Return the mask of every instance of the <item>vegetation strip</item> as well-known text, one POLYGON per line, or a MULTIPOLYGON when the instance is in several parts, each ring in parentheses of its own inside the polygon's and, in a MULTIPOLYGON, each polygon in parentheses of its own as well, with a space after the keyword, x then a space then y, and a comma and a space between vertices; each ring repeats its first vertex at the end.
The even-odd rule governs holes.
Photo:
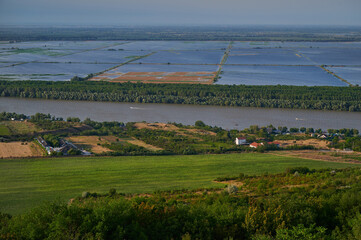
MULTIPOLYGON (((150 56, 156 52, 151 52, 153 53, 150 53, 146 55, 141 56, 137 56, 123 63, 121 63, 110 68, 104 70, 100 72, 93 74, 90 75, 93 77, 95 77, 102 74, 114 69, 121 66, 132 62, 146 57, 150 56)), ((88 79, 91 80, 93 79, 88 79)))
POLYGON ((218 64, 218 69, 215 75, 213 82, 217 82, 220 76, 222 69, 223 65, 225 64, 229 54, 232 47, 233 41, 231 41, 228 46, 227 49, 226 49, 224 54, 219 65, 218 64))
POLYGON ((5 97, 39 98, 50 99, 73 100, 99 101, 120 102, 155 103, 187 104, 247 107, 282 108, 330 110, 361 112, 361 87, 317 87, 295 86, 250 86, 240 85, 236 86, 218 85, 208 85, 194 84, 190 89, 188 85, 176 84, 115 83, 90 81, 84 82, 68 82, 28 81, 0 81, 0 96, 5 97))
POLYGON ((339 76, 333 72, 325 68, 326 67, 322 65, 320 66, 319 67, 328 73, 333 75, 335 77, 346 83, 351 86, 353 86, 351 83, 344 79, 339 76))

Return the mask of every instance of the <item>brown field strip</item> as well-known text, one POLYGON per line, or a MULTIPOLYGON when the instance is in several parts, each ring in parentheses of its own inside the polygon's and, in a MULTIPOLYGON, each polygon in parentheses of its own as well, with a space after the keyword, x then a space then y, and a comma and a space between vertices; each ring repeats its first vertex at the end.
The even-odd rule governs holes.
POLYGON ((147 149, 152 151, 156 151, 163 150, 163 149, 146 143, 140 140, 134 138, 131 140, 127 140, 128 143, 142 147, 143 147, 147 149))
POLYGON ((319 139, 307 139, 305 140, 276 140, 281 143, 280 144, 281 147, 284 147, 296 145, 310 145, 315 147, 316 148, 324 149, 328 149, 328 146, 329 142, 319 139))
POLYGON ((216 133, 209 131, 208 131, 201 129, 195 129, 179 128, 176 126, 172 124, 158 123, 136 123, 133 125, 139 129, 161 130, 168 131, 174 131, 179 134, 184 136, 189 134, 186 133, 194 134, 207 135, 212 135, 212 136, 216 135, 216 133))
POLYGON ((119 142, 127 142, 131 144, 143 147, 149 150, 154 151, 163 150, 163 149, 146 143, 142 141, 135 138, 124 139, 113 136, 75 136, 66 138, 68 140, 72 142, 79 147, 84 148, 90 148, 91 152, 99 154, 104 152, 108 152, 113 151, 107 148, 102 146, 104 144, 109 144, 119 142))
POLYGON ((129 72, 122 74, 122 76, 161 76, 166 75, 166 72, 129 72))
MULTIPOLYGON (((90 148, 90 150, 94 153, 99 153, 108 152, 113 151, 100 145, 103 144, 109 144, 112 142, 111 139, 112 136, 104 136, 106 137, 100 136, 102 137, 96 136, 74 136, 72 137, 65 138, 70 141, 76 145, 81 148, 90 148)), ((114 141, 116 141, 115 138, 114 136, 114 141)))
MULTIPOLYGON (((277 151, 266 153, 269 154, 280 156, 285 156, 296 157, 304 159, 316 160, 318 161, 337 162, 350 163, 361 164, 361 161, 359 161, 352 159, 347 159, 341 156, 353 156, 354 154, 352 153, 348 154, 342 153, 340 154, 339 152, 335 151, 330 151, 308 150, 295 150, 291 151, 277 151)), ((356 155, 360 156, 360 153, 356 155)))
POLYGON ((217 72, 128 72, 126 73, 107 74, 105 73, 97 76, 90 79, 93 81, 99 81, 120 82, 132 82, 155 83, 174 83, 197 84, 212 84, 215 76, 217 72), (112 76, 113 78, 108 77, 112 76))
POLYGON ((45 154, 44 153, 40 147, 41 146, 39 146, 33 142, 10 142, 8 143, 0 143, 0 158, 4 158, 23 157, 37 157, 42 156, 45 154))

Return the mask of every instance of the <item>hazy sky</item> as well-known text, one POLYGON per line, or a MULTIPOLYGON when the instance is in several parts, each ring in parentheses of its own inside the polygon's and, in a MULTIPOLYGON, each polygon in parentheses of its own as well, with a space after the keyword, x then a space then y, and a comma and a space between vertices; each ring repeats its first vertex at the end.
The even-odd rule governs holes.
POLYGON ((176 25, 233 24, 239 25, 246 24, 263 24, 338 25, 361 25, 361 0, 0 0, 0 25, 17 24, 41 24, 92 25, 96 24, 103 25, 176 25))

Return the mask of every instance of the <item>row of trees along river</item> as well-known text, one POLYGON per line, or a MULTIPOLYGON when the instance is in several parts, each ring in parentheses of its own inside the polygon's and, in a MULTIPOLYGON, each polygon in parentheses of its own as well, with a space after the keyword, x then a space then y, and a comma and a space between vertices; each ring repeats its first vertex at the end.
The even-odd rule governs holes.
POLYGON ((217 85, 195 85, 169 84, 115 83, 82 81, 84 82, 57 82, 35 81, 0 81, 0 96, 5 97, 39 98, 50 99, 75 100, 103 101, 118 102, 153 103, 165 103, 184 104, 207 105, 254 107, 277 108, 309 109, 328 110, 351 111, 361 111, 361 87, 317 87, 295 86, 251 86, 239 85, 235 86, 217 85))

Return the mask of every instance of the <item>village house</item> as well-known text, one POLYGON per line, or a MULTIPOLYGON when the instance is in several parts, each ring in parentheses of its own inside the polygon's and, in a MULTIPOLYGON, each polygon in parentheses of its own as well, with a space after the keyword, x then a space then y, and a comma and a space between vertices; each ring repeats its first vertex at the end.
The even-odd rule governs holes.
POLYGON ((241 138, 236 138, 235 141, 236 145, 246 145, 247 143, 246 138, 244 137, 239 137, 241 138))
POLYGON ((273 145, 272 144, 277 146, 278 147, 279 147, 281 143, 277 141, 272 141, 274 142, 268 142, 269 145, 273 145))
POLYGON ((261 143, 254 142, 250 144, 249 147, 253 148, 257 148, 264 145, 265 144, 261 143))
MULTIPOLYGON (((254 142, 249 145, 251 148, 257 148, 261 146, 263 146, 266 144, 262 142, 260 143, 254 142)), ((274 142, 267 142, 268 145, 272 145, 272 144, 277 146, 278 147, 280 146, 280 142, 276 141, 272 141, 274 142)))
POLYGON ((327 135, 326 134, 322 134, 317 136, 322 139, 327 139, 327 135))

